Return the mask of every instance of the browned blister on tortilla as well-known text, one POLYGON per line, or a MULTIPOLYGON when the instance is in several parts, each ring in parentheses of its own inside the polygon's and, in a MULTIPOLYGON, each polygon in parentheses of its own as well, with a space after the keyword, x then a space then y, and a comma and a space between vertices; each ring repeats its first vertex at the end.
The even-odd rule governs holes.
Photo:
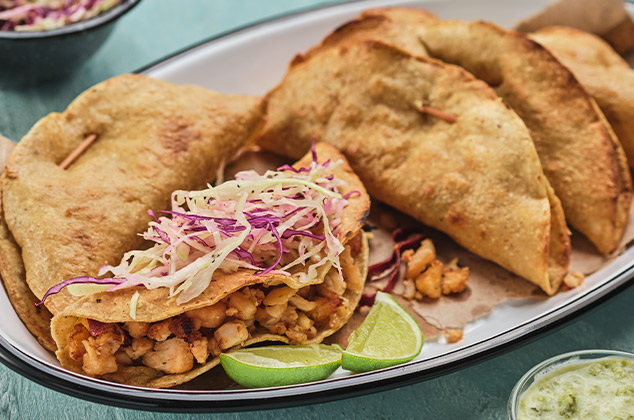
MULTIPOLYGON (((340 257, 342 280, 337 269, 329 264, 319 267, 317 279, 301 284, 296 278, 273 273, 257 274, 251 270, 242 269, 230 274, 217 270, 213 280, 201 295, 183 304, 176 303, 177 296, 170 296, 169 288, 146 289, 142 287, 88 295, 75 302, 53 318, 51 327, 58 349, 56 354, 63 367, 82 373, 132 385, 164 388, 184 383, 211 369, 219 363, 218 353, 264 341, 276 341, 295 344, 317 343, 341 328, 352 315, 361 297, 367 273, 368 253, 367 239, 361 229, 369 210, 369 197, 363 185, 339 152, 332 146, 322 143, 315 146, 319 162, 344 160, 334 171, 334 176, 346 182, 337 190, 343 195, 352 192, 342 213, 338 238, 345 247, 340 257), (115 328, 109 338, 103 334, 88 337, 87 319, 107 324, 105 328, 115 328), (167 357, 164 366, 156 364, 157 355, 164 354, 167 342, 180 348, 180 357, 167 357), (233 326, 241 328, 239 338, 234 342, 223 343, 221 329, 233 326), (196 324, 198 317, 204 316, 191 311, 213 311, 217 325, 196 324), (150 343, 152 356, 129 357, 139 354, 139 348, 150 343), (95 374, 107 364, 116 362, 116 371, 103 374, 95 374), (139 329, 160 331, 164 326, 166 335, 161 337, 149 332, 138 333, 139 329), (85 356, 90 350, 114 353, 110 355, 85 356), (133 296, 138 292, 139 296, 132 315, 133 296), (207 353, 200 354, 202 342, 207 353)), ((308 166, 312 158, 311 153, 296 163, 297 167, 308 166)))
POLYGON ((624 152, 615 134, 594 100, 584 89, 571 72, 545 49, 521 33, 505 30, 487 22, 467 22, 455 20, 441 20, 422 10, 396 8, 367 11, 364 16, 384 16, 396 22, 411 22, 413 13, 418 15, 419 26, 410 34, 424 44, 430 56, 461 66, 494 87, 498 95, 503 98, 524 121, 536 146, 544 171, 563 206, 567 222, 591 240, 601 253, 607 254, 617 247, 624 230, 632 197, 632 183, 624 152))
POLYGON ((593 96, 613 128, 623 147, 629 163, 630 167, 634 167, 634 71, 623 58, 604 41, 595 35, 577 29, 566 27, 547 27, 529 36, 545 47, 561 62, 571 71, 589 93, 593 96))
MULTIPOLYGON (((199 188, 214 179, 221 162, 231 157, 248 138, 261 118, 261 99, 252 96, 224 95, 194 86, 180 86, 138 75, 123 75, 94 86, 75 99, 63 113, 52 113, 40 120, 18 144, 10 157, 2 179, 3 218, 20 252, 2 253, 4 264, 23 264, 27 283, 39 300, 49 288, 62 281, 81 275, 96 275, 102 264, 116 264, 127 250, 140 246, 141 239, 137 234, 145 230, 149 219, 147 209, 168 209, 172 190, 199 188), (57 166, 91 133, 99 136, 93 145, 65 170, 57 166)), ((46 301, 46 306, 54 315, 76 299, 65 290, 46 301)), ((25 280, 1 265, 4 282, 16 284, 25 280)))
POLYGON ((372 196, 446 233, 468 249, 537 284, 550 294, 556 292, 568 268, 570 245, 562 210, 545 177, 529 133, 522 120, 499 99, 491 88, 461 68, 430 59, 413 56, 402 50, 379 42, 367 41, 323 50, 309 59, 293 65, 280 85, 267 96, 267 119, 258 139, 259 144, 272 150, 280 150, 280 139, 287 144, 286 152, 296 155, 305 151, 313 137, 334 145, 344 153, 372 196), (455 117, 455 123, 437 116, 444 114, 455 117), (436 110, 435 115, 421 112, 422 107, 436 110))

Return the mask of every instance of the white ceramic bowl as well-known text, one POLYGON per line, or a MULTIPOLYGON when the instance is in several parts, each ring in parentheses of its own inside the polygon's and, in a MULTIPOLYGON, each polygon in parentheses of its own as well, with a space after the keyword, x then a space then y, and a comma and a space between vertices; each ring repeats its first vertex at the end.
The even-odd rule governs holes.
POLYGON ((519 412, 520 402, 523 395, 531 386, 538 379, 544 375, 558 368, 571 363, 597 360, 612 357, 624 358, 634 362, 634 353, 612 350, 593 349, 589 350, 583 350, 570 352, 555 356, 544 361, 538 364, 528 371, 515 385, 511 393, 508 404, 508 420, 516 420, 519 412))

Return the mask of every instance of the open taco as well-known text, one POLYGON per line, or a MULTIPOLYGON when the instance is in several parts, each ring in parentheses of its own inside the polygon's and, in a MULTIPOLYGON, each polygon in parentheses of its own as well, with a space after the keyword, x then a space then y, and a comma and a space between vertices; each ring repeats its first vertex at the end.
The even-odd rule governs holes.
POLYGON ((169 203, 169 195, 173 190, 201 188, 215 176, 223 161, 229 159, 249 137, 261 118, 261 99, 253 96, 221 94, 194 86, 181 86, 139 75, 122 75, 98 84, 80 95, 61 113, 51 113, 34 125, 12 152, 2 177, 2 212, 0 226, 0 272, 16 312, 30 330, 49 351, 55 348, 48 329, 51 313, 58 313, 77 298, 64 291, 54 296, 36 310, 33 303, 41 299, 49 288, 63 280, 83 274, 94 275, 104 263, 113 264, 128 250, 140 245, 142 239, 135 234, 145 229, 150 218, 146 212, 147 208, 165 208, 169 203), (96 136, 96 141, 66 169, 59 166, 89 136, 96 136))
POLYGON ((237 173, 236 180, 201 191, 178 191, 173 194, 172 209, 151 222, 144 238, 156 243, 150 249, 128 252, 118 266, 105 266, 100 273, 112 272, 112 277, 76 277, 50 289, 45 298, 64 288, 75 294, 88 293, 53 318, 51 327, 61 365, 71 370, 127 384, 152 387, 171 387, 190 380, 216 366, 221 352, 263 341, 277 341, 295 344, 316 343, 338 330, 352 314, 360 299, 365 281, 368 255, 367 241, 361 229, 369 209, 369 198, 362 184, 336 149, 326 144, 319 144, 293 167, 285 166, 258 176, 253 171, 237 173), (92 293, 101 287, 109 290, 92 293))

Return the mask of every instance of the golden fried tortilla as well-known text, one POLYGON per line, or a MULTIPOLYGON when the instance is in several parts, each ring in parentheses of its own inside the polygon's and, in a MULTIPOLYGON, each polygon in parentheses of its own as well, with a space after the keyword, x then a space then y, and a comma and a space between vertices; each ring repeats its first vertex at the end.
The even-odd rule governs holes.
POLYGON ((545 47, 574 74, 588 92, 593 96, 613 128, 622 145, 628 160, 630 168, 634 167, 634 71, 623 58, 604 41, 595 35, 577 29, 566 27, 547 27, 529 36, 545 47))
MULTIPOLYGON (((318 343, 341 328, 352 315, 361 297, 367 273, 368 251, 367 239, 361 230, 368 213, 370 204, 369 197, 363 185, 340 153, 334 147, 320 142, 315 149, 319 162, 343 160, 342 164, 334 170, 334 176, 347 183, 338 190, 343 195, 356 191, 347 201, 342 213, 338 236, 345 249, 340 258, 344 283, 335 268, 325 264, 317 270, 321 273, 309 283, 299 283, 296 278, 272 273, 258 275, 252 270, 240 269, 230 275, 219 270, 214 273, 214 279, 201 295, 183 304, 176 304, 177 295, 171 297, 169 288, 146 289, 142 287, 94 294, 79 299, 53 318, 51 327, 58 349, 56 353, 63 367, 85 374, 91 374, 90 369, 99 369, 108 362, 113 363, 116 357, 103 350, 121 335, 97 335, 90 339, 77 337, 88 319, 121 326, 129 333, 132 342, 123 343, 115 349, 118 363, 116 372, 98 376, 114 381, 133 385, 164 388, 189 381, 217 365, 220 359, 213 354, 203 357, 183 372, 165 372, 141 362, 141 356, 133 363, 127 364, 119 361, 123 352, 129 354, 138 353, 138 348, 151 340, 150 333, 141 336, 125 323, 134 323, 138 331, 139 324, 156 325, 167 320, 173 334, 151 343, 157 355, 168 340, 170 345, 184 344, 184 352, 191 362, 192 357, 184 340, 195 350, 202 339, 205 349, 216 347, 207 342, 220 339, 217 331, 223 328, 225 323, 243 323, 249 326, 249 334, 225 351, 264 341, 277 341, 296 344, 318 343), (191 333, 198 328, 190 320, 196 316, 189 311, 213 307, 222 305, 223 321, 214 327, 191 333), (298 303, 287 297, 282 303, 270 304, 263 298, 279 287, 294 289, 301 298, 298 303), (279 306, 284 305, 278 315, 284 314, 278 324, 264 327, 279 306), (139 295, 134 319, 130 312, 131 299, 137 291, 139 295), (316 328, 311 335, 298 327, 303 325, 299 318, 316 328), (96 356, 83 356, 90 345, 104 353, 96 356), (185 333, 174 330, 174 324, 189 325, 185 333), (83 344, 85 339, 92 344, 83 344), (82 353, 77 355, 78 346, 82 353)), ((313 158, 311 152, 297 163, 296 167, 308 166, 313 158)), ((171 362, 178 363, 179 357, 170 353, 171 362)))
POLYGON ((50 351, 55 351, 56 346, 50 332, 50 321, 52 316, 46 307, 34 305, 39 301, 32 292, 28 286, 23 262, 21 257, 20 248, 15 242, 5 223, 4 219, 0 217, 0 271, 5 289, 10 301, 19 317, 28 329, 43 347, 50 351))
MULTIPOLYGON (((9 299, 16 312, 27 328, 35 337, 43 347, 50 351, 55 351, 56 345, 50 333, 50 321, 52 314, 44 307, 35 305, 39 300, 33 294, 26 283, 24 266, 20 254, 20 249, 13 238, 7 227, 2 215, 1 194, 0 197, 0 273, 5 273, 2 280, 9 299), (10 281, 5 281, 5 276, 10 281)), ((14 148, 15 144, 0 134, 0 161, 3 165, 14 148)))
POLYGON ((555 293, 568 269, 570 245, 561 205, 553 193, 543 172, 528 130, 520 118, 499 99, 491 88, 459 67, 412 55, 395 47, 378 42, 369 41, 326 49, 304 61, 294 63, 280 85, 268 94, 266 122, 257 140, 262 147, 278 150, 286 143, 285 152, 296 155, 306 151, 312 138, 331 143, 344 153, 372 196, 448 234, 466 248, 537 284, 549 294, 555 293), (456 116, 455 123, 420 111, 422 105, 456 116))
POLYGON ((598 35, 612 45, 620 54, 624 54, 634 48, 634 23, 626 8, 624 0, 558 0, 549 3, 542 11, 521 21, 516 25, 516 30, 526 33, 534 32, 543 28, 556 25, 572 27, 598 35))
POLYGON ((423 43, 431 56, 463 67, 492 86, 523 120, 530 131, 546 175, 562 203, 568 223, 588 238, 602 254, 607 254, 616 248, 623 234, 632 197, 632 183, 624 152, 615 134, 594 100, 586 92, 570 71, 562 65, 546 50, 523 34, 505 30, 487 22, 444 21, 423 10, 394 8, 366 11, 363 16, 386 16, 396 22, 411 22, 413 13, 421 23, 411 35, 423 43))
MULTIPOLYGON (((142 244, 138 233, 146 229, 149 218, 147 209, 168 209, 172 190, 198 188, 213 180, 222 161, 231 157, 251 134, 261 118, 261 100, 255 97, 219 94, 196 86, 180 86, 138 75, 125 75, 111 79, 91 88, 75 99, 63 113, 52 113, 40 120, 14 149, 2 178, 3 218, 19 252, 2 252, 0 270, 5 283, 16 285, 25 280, 16 267, 23 264, 27 284, 39 300, 52 285, 80 275, 95 275, 102 264, 117 264, 124 252, 142 244), (98 140, 65 171, 57 165, 90 134, 98 134, 98 140)), ((53 314, 61 312, 71 302, 77 299, 64 290, 46 301, 46 306, 53 314)))
MULTIPOLYGON (((347 45, 353 45, 361 41, 380 40, 395 46, 419 56, 427 56, 426 50, 419 40, 411 36, 419 21, 419 15, 413 13, 408 20, 395 22, 388 17, 379 15, 353 20, 339 27, 324 39, 320 44, 315 46, 305 53, 296 55, 289 64, 289 69, 329 49, 341 47, 345 49, 347 45)), ((297 146, 298 139, 294 137, 294 133, 306 126, 302 124, 302 120, 310 111, 310 119, 319 119, 322 124, 326 124, 329 117, 328 112, 322 113, 322 109, 312 109, 308 111, 297 111, 302 115, 302 119, 286 122, 294 126, 286 132, 278 132, 279 138, 266 140, 260 146, 275 153, 298 159, 310 145, 310 140, 319 133, 309 134, 308 137, 302 139, 304 146, 299 148, 297 146)), ((301 100, 296 105, 301 106, 301 100)))

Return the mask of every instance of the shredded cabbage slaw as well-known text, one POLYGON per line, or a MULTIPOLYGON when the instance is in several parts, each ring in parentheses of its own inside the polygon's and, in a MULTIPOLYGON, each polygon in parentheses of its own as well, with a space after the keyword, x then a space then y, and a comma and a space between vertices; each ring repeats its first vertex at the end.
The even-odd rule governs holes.
POLYGON ((297 169, 287 165, 260 175, 253 171, 239 172, 234 180, 199 191, 174 191, 171 210, 164 210, 159 218, 152 210, 147 211, 153 219, 143 237, 155 243, 150 249, 127 252, 118 266, 103 266, 99 272, 99 277, 111 272, 112 277, 100 278, 82 277, 66 280, 48 290, 40 304, 49 296, 68 286, 75 287, 93 286, 92 293, 110 285, 108 292, 142 285, 149 289, 165 287, 170 289, 170 297, 177 295, 177 304, 188 302, 201 294, 211 283, 216 270, 231 274, 239 269, 254 270, 257 276, 270 273, 293 277, 299 284, 307 284, 318 276, 318 267, 328 263, 337 269, 343 282, 339 257, 344 248, 337 237, 343 210, 354 190, 343 196, 337 191, 346 181, 335 178, 333 171, 342 161, 318 163, 314 147, 313 159, 309 166, 297 169))
POLYGON ((94 17, 110 9, 123 0, 0 0, 0 30, 11 31, 36 31, 53 29, 94 17))

